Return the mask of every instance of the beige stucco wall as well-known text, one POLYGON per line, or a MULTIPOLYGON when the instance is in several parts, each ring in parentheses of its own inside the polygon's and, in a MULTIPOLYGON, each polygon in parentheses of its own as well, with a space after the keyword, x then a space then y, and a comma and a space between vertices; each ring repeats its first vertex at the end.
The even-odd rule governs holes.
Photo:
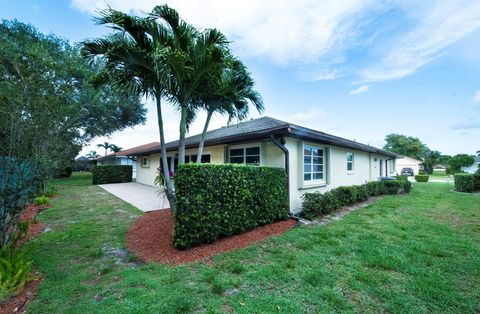
MULTIPOLYGON (((385 162, 390 157, 360 151, 342 148, 334 146, 307 142, 305 143, 323 147, 325 152, 324 172, 326 171, 325 182, 310 186, 305 186, 303 180, 303 141, 293 138, 285 138, 285 146, 289 152, 290 165, 289 170, 289 186, 290 208, 293 213, 301 210, 302 196, 305 192, 313 192, 318 191, 322 193, 339 186, 358 185, 371 181, 378 180, 379 174, 379 163, 381 158, 385 162), (346 157, 347 152, 354 152, 354 168, 352 172, 347 172, 346 157)), ((258 142, 251 142, 228 146, 228 148, 255 146, 261 146, 261 158, 260 163, 266 166, 279 167, 284 168, 285 164, 284 153, 269 140, 258 142)), ((147 168, 141 168, 141 155, 137 159, 137 182, 148 185, 152 185, 156 174, 156 170, 160 164, 160 154, 152 154, 150 157, 150 166, 147 168)), ((224 163, 226 145, 206 147, 204 151, 205 154, 211 154, 211 163, 224 163)), ((390 173, 382 175, 395 175, 395 167, 391 168, 389 164, 390 173)), ((196 154, 197 149, 186 150, 186 154, 196 154)), ((169 157, 178 152, 168 152, 169 157)))

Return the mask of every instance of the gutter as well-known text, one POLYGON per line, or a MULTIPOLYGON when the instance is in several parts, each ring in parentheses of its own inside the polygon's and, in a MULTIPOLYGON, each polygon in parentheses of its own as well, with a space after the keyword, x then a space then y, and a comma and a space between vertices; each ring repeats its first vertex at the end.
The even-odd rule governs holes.
POLYGON ((272 134, 271 136, 270 134, 270 138, 273 144, 283 151, 285 156, 285 169, 287 177, 287 195, 289 207, 289 213, 290 211, 290 185, 289 166, 289 152, 287 148, 272 134))

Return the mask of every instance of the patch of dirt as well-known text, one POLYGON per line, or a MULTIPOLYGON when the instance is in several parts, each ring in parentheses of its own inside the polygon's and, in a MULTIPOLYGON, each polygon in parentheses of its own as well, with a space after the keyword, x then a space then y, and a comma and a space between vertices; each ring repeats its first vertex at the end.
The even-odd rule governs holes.
POLYGON ((0 303, 0 313, 25 313, 28 308, 28 304, 33 300, 36 293, 39 285, 42 281, 44 277, 38 277, 38 274, 36 279, 26 285, 20 294, 11 298, 4 302, 0 303))
POLYGON ((166 209, 147 213, 138 219, 131 227, 127 234, 127 248, 135 253, 142 262, 149 262, 153 261, 173 265, 178 265, 191 262, 208 259, 217 254, 234 250, 234 249, 243 248, 272 236, 281 234, 291 229, 296 225, 296 221, 292 219, 285 221, 281 221, 254 229, 245 233, 222 239, 210 244, 206 244, 186 250, 178 250, 172 245, 173 237, 174 220, 170 209, 166 209))
POLYGON ((21 245, 30 239, 36 236, 44 231, 46 227, 46 225, 39 221, 35 220, 36 215, 47 208, 53 207, 52 205, 42 206, 31 204, 29 204, 23 211, 20 217, 20 221, 22 222, 26 221, 30 221, 30 223, 27 235, 25 239, 19 241, 19 245, 21 245))

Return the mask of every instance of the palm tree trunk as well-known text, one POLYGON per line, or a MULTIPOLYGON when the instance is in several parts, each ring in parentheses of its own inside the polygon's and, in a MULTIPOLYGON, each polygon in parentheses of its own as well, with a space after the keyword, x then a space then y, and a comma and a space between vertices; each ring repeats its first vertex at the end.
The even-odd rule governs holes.
POLYGON ((161 107, 161 96, 156 94, 156 99, 157 115, 159 131, 160 138, 161 150, 162 168, 166 190, 166 195, 169 202, 172 212, 175 212, 176 208, 176 200, 172 182, 169 171, 167 157, 164 132, 163 121, 161 107))
POLYGON ((186 119, 187 111, 186 107, 182 105, 181 113, 180 128, 179 148, 178 151, 178 164, 181 165, 185 163, 185 145, 186 125, 186 119))
POLYGON ((203 152, 204 144, 206 136, 206 135, 211 118, 213 114, 213 111, 208 111, 207 117, 206 120, 204 127, 199 145, 197 156, 197 163, 201 163, 201 159, 203 152))

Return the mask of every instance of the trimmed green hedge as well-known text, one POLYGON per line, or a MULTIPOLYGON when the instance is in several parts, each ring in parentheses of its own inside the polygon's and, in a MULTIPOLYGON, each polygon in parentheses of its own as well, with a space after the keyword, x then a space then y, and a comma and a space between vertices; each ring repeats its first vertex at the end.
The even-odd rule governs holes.
POLYGON ((480 191, 480 173, 475 173, 473 174, 474 180, 474 190, 476 191, 480 191))
POLYGON ((307 219, 313 219, 319 216, 329 214, 343 206, 350 205, 367 200, 370 197, 386 194, 397 194, 401 192, 409 193, 411 189, 411 181, 400 179, 402 180, 376 181, 369 182, 363 185, 353 186, 342 186, 324 193, 316 192, 310 193, 306 193, 302 196, 303 200, 302 205, 302 211, 301 216, 307 219))
POLYGON ((429 178, 429 175, 421 174, 417 174, 419 175, 415 175, 414 177, 417 182, 428 182, 429 178))
POLYGON ((458 173, 454 175, 454 178, 455 190, 461 192, 465 192, 470 193, 474 191, 475 189, 475 178, 473 174, 462 173, 458 173))
POLYGON ((177 201, 177 208, 175 213, 174 244, 179 250, 205 243, 210 243, 221 238, 245 232, 254 228, 281 220, 288 220, 289 210, 287 184, 287 177, 284 169, 268 167, 258 167, 228 164, 198 164, 193 163, 180 166, 176 172, 174 181, 177 201))
POLYGON ((128 165, 105 165, 101 166, 94 166, 92 170, 92 183, 95 185, 100 184, 117 183, 132 182, 132 166, 128 165))

